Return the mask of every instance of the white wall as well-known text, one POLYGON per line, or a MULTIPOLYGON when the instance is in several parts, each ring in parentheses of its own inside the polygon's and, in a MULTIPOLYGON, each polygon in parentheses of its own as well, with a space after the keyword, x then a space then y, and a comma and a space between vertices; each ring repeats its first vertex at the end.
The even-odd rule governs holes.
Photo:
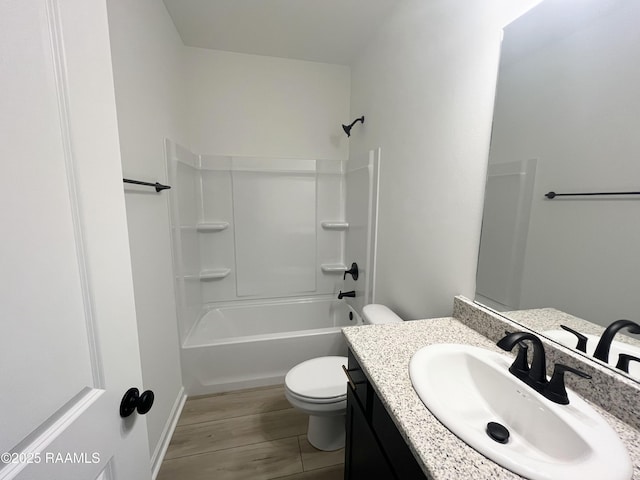
POLYGON ((340 124, 349 122, 350 69, 345 66, 185 47, 186 83, 190 145, 192 152, 203 154, 341 160, 348 159, 348 143, 340 124))
POLYGON ((492 145, 492 162, 499 163, 537 157, 538 164, 524 268, 521 308, 553 306, 604 326, 619 318, 637 319, 640 308, 638 285, 640 230, 639 218, 640 206, 636 198, 590 198, 544 200, 545 192, 610 191, 636 191, 640 174, 638 125, 640 69, 640 31, 637 27, 640 9, 637 2, 625 2, 624 7, 563 39, 529 54, 501 69, 496 106, 496 120, 492 145))
MULTIPOLYGON (((162 3, 154 0, 109 0, 108 5, 118 121, 124 177, 161 183, 166 181, 166 169, 164 159, 164 137, 180 141, 183 137, 179 120, 181 116, 181 57, 182 43, 162 3)), ((154 407, 147 415, 149 441, 152 459, 156 459, 163 435, 182 387, 173 283, 167 198, 171 191, 157 194, 151 188, 127 187, 125 191, 139 337, 144 385, 139 387, 153 390, 156 396, 154 407)))
POLYGON ((461 0, 405 0, 352 67, 351 115, 355 117, 364 114, 367 122, 354 128, 350 142, 351 156, 356 155, 378 146, 382 148, 379 209, 376 302, 387 304, 406 319, 450 315, 452 308, 452 298, 459 293, 473 298, 490 131, 502 25, 535 3, 530 0, 517 5, 508 0, 469 2, 461 0))

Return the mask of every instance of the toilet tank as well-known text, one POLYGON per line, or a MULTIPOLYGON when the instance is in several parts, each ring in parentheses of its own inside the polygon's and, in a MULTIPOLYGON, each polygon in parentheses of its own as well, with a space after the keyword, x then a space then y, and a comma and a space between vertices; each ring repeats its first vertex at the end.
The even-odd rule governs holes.
POLYGON ((363 307, 362 314, 364 324, 382 324, 403 322, 403 319, 398 316, 390 309, 384 305, 378 304, 368 304, 363 307))

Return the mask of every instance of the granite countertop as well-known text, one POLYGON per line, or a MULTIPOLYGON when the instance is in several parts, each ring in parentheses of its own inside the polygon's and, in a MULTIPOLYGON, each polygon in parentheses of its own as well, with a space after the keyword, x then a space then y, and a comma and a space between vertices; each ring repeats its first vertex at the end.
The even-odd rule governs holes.
MULTIPOLYGON (((350 347, 416 458, 427 476, 435 480, 484 479, 518 479, 522 477, 505 469, 482 455, 462 441, 439 422, 424 405, 415 392, 410 381, 408 364, 415 351, 426 345, 441 343, 460 343, 473 345, 504 353, 491 341, 454 318, 433 319, 410 321, 394 324, 358 326, 343 328, 343 333, 350 347)), ((589 401, 591 406, 607 420, 626 445, 634 466, 633 479, 640 480, 640 433, 589 401)))

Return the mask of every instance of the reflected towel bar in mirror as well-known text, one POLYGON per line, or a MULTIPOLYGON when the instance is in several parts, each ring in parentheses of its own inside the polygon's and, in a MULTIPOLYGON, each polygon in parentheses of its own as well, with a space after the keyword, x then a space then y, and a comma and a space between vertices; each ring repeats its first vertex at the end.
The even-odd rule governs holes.
POLYGON ((545 194, 545 198, 552 199, 561 196, 597 196, 618 195, 640 195, 640 192, 605 192, 583 193, 558 193, 551 191, 545 194))

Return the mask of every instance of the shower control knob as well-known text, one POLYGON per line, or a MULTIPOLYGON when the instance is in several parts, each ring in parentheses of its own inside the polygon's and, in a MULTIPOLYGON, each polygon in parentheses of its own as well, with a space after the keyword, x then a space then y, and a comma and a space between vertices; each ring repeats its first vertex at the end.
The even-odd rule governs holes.
POLYGON ((345 271, 343 275, 343 280, 346 279, 346 275, 349 274, 351 275, 354 281, 357 281, 359 276, 359 272, 357 264, 354 261, 351 265, 350 269, 346 270, 345 271))
POLYGON ((151 390, 147 390, 140 394, 138 388, 132 387, 126 392, 121 401, 119 412, 121 417, 124 418, 128 417, 136 411, 142 415, 148 413, 153 405, 155 396, 151 390))

